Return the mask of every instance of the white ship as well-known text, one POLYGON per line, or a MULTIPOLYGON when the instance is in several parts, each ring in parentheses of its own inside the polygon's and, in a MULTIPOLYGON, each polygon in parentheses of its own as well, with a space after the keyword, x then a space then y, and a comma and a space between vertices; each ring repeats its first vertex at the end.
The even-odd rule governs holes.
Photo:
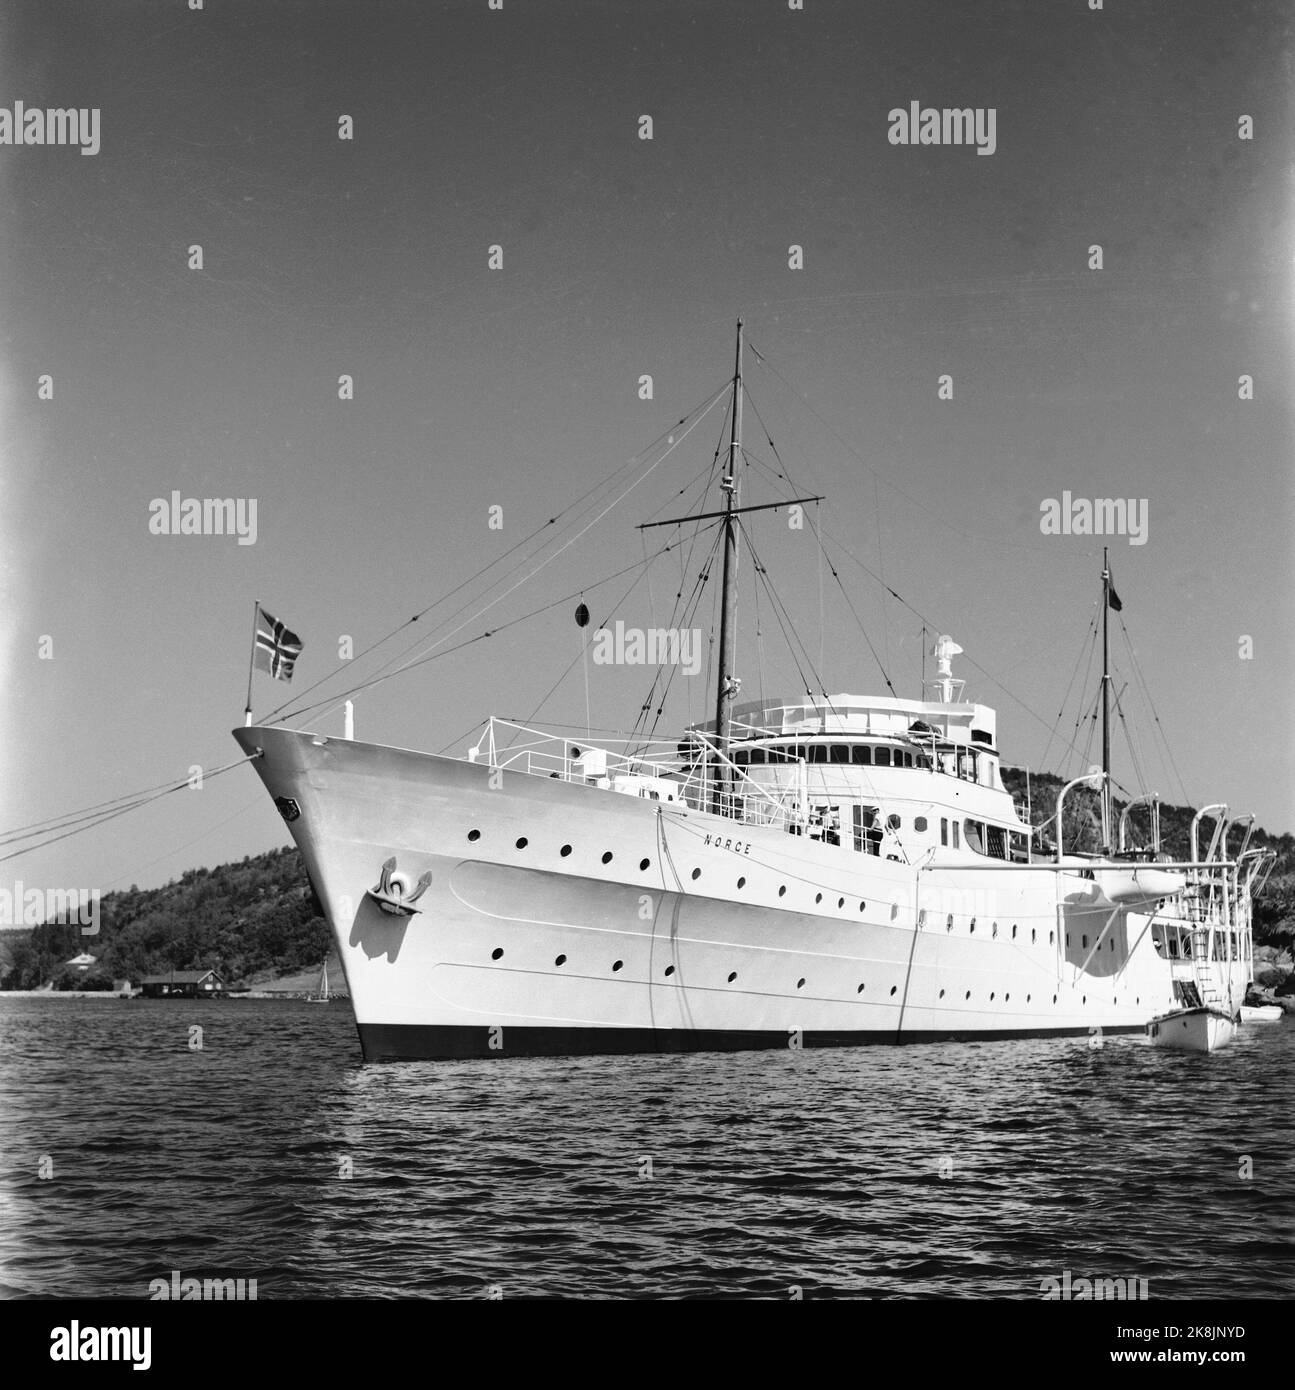
POLYGON ((732 669, 737 516, 734 476, 741 448, 742 345, 740 324, 723 526, 724 586, 715 718, 657 750, 574 740, 492 719, 462 759, 270 726, 234 730, 294 835, 331 926, 367 1060, 748 1049, 1136 1032, 1174 1008, 1213 1007, 1235 1015, 1251 976, 1251 904, 1275 857, 1250 845, 1254 818, 1207 806, 1192 821, 1190 858, 1174 862, 1160 851, 1158 801, 1146 796, 1115 813, 1109 769, 1109 716, 1103 720, 1104 768, 1068 784, 1059 797, 1050 845, 1037 836, 1002 783, 995 710, 966 700, 951 665, 961 649, 946 636, 935 645, 938 672, 924 699, 846 695, 736 704, 732 669), (1101 790, 1104 851, 1080 854, 1064 845, 1064 798, 1080 784, 1101 790), (1135 819, 1149 827, 1133 846, 1135 819))

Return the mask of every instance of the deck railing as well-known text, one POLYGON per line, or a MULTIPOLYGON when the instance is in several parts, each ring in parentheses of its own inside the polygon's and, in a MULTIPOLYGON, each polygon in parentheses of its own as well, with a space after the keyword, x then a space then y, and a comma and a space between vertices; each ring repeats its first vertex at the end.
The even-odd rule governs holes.
POLYGON ((772 789, 752 778, 709 740, 692 733, 672 752, 668 746, 605 739, 597 743, 563 737, 492 716, 468 756, 470 762, 484 761, 487 766, 658 799, 672 796, 689 808, 709 811, 745 825, 775 825, 798 831, 808 821, 804 763, 786 765, 798 768, 799 774, 791 785, 772 789))

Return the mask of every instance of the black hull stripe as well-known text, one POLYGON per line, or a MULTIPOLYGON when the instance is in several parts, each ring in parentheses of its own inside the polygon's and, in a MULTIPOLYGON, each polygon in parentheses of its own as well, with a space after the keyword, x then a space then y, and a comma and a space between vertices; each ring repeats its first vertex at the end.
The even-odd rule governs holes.
MULTIPOLYGON (((713 1030, 502 1026, 495 1028, 448 1025, 405 1025, 361 1023, 357 1026, 365 1062, 375 1062, 535 1056, 610 1055, 788 1049, 792 1041, 787 1031, 713 1030)), ((1090 1027, 976 1031, 965 1030, 889 1031, 806 1031, 799 1040, 803 1047, 846 1047, 918 1043, 996 1041, 1028 1038, 1089 1036, 1090 1027)), ((1101 1026, 1102 1035, 1145 1033, 1145 1025, 1101 1026)))

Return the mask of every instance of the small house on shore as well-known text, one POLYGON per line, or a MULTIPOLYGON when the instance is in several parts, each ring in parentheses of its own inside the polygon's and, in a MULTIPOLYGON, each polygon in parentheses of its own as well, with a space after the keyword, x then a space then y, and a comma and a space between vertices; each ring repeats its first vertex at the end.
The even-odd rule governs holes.
POLYGON ((226 992, 224 983, 214 970, 196 970, 192 971, 172 971, 165 975, 147 977, 142 981, 141 990, 144 998, 177 998, 220 997, 226 992))

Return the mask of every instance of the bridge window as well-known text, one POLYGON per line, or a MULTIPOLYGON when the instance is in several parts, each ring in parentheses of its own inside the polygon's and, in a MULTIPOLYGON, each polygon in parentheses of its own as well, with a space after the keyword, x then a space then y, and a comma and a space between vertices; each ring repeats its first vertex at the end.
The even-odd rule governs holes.
POLYGON ((874 765, 879 766, 891 766, 891 749, 888 747, 877 747, 874 751, 874 765))
POLYGON ((852 749, 852 755, 851 760, 854 765, 871 765, 872 761, 872 747, 868 745, 855 744, 852 749))
POLYGON ((807 761, 814 764, 821 764, 827 762, 828 749, 826 745, 818 744, 810 746, 807 750, 807 761))
POLYGON ((849 745, 832 745, 830 755, 831 762, 837 764, 845 764, 850 762, 850 749, 849 745))

